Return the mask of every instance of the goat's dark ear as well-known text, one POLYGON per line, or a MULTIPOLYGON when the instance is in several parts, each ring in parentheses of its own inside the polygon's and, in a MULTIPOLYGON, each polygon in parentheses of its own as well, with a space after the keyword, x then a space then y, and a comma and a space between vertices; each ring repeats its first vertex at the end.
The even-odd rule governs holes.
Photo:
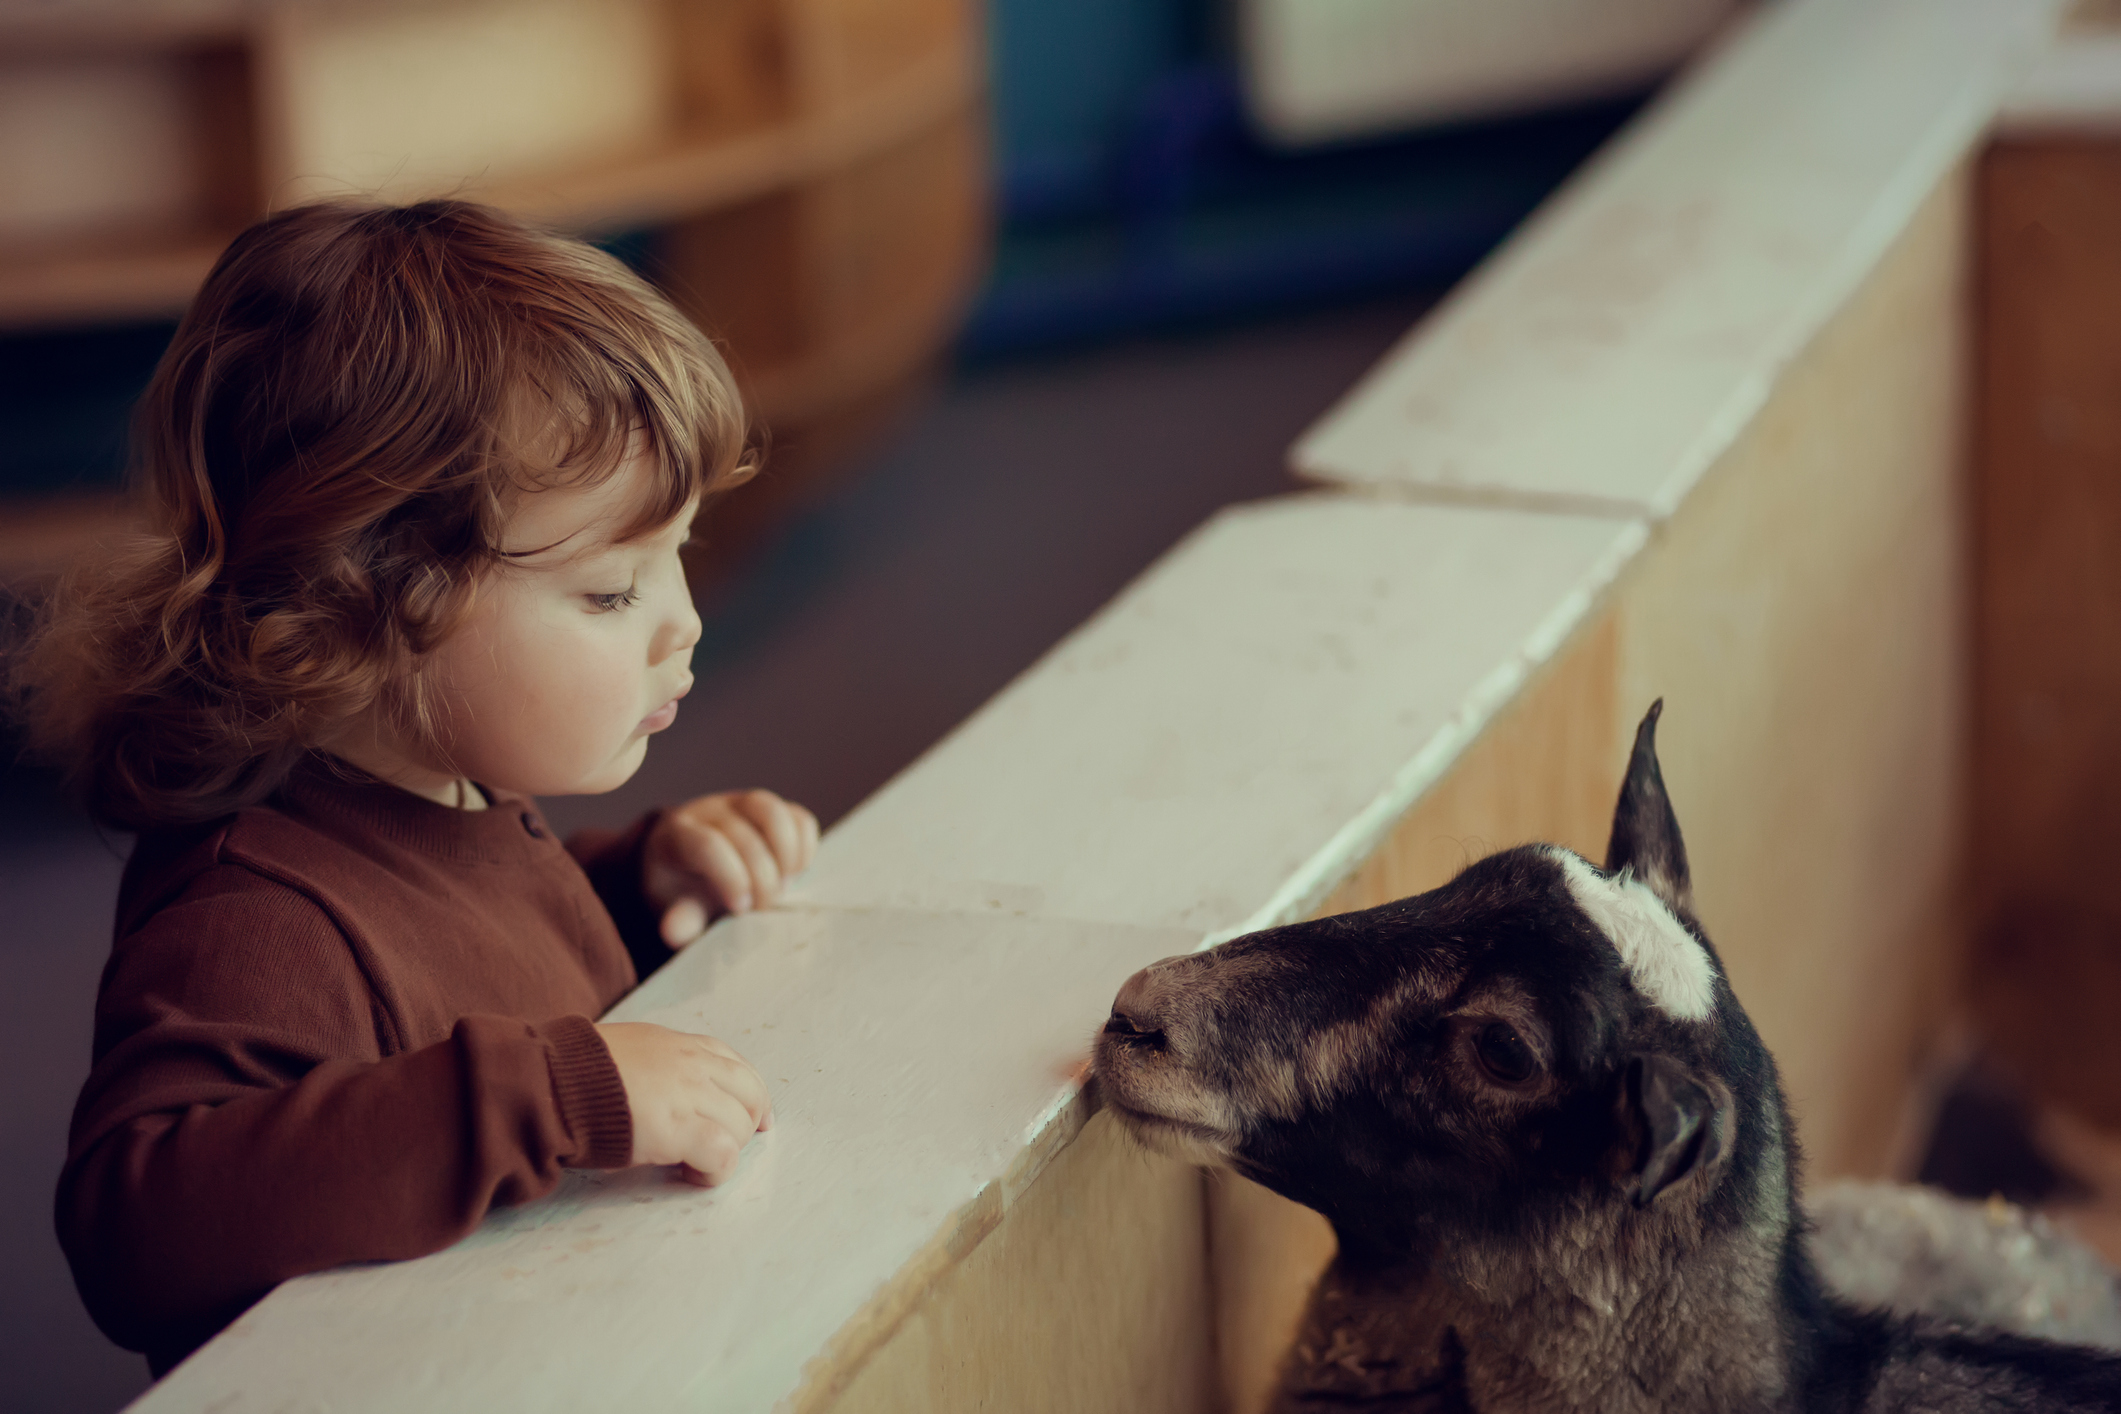
POLYGON ((1627 868, 1673 909, 1691 913, 1690 877, 1683 839, 1665 789, 1655 747, 1655 730, 1662 711, 1662 698, 1653 703, 1639 725, 1628 770, 1615 809, 1605 865, 1608 874, 1627 868))
POLYGON ((1632 1201, 1637 1208, 1648 1208, 1661 1194, 1692 1173, 1713 1167, 1729 1146, 1732 1123, 1732 1101, 1725 1087, 1702 1079, 1680 1061, 1666 1055, 1651 1053, 1633 1057, 1625 1078, 1626 1102, 1633 1112, 1639 1138, 1633 1173, 1632 1201))

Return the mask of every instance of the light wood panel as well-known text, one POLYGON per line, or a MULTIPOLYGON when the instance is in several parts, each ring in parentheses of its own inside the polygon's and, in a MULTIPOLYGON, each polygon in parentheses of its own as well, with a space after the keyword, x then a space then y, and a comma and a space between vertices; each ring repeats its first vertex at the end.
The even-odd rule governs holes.
MULTIPOLYGON (((1608 611, 1579 632, 1567 651, 1473 743, 1444 779, 1425 795, 1378 850, 1318 910, 1322 916, 1372 907, 1440 886, 1470 862, 1516 844, 1541 840, 1565 844, 1597 862, 1603 857, 1619 772, 1626 760, 1615 679, 1619 645, 1617 619, 1608 611)), ((1631 738, 1634 717, 1624 723, 1631 738)))
POLYGON ((1211 1341, 1201 1177, 1196 1169, 1142 1151, 1109 1116, 1098 1116, 1042 1171, 1026 1193, 942 1275, 857 1366, 839 1347, 819 1359, 821 1377, 795 1403, 799 1414, 950 1414, 980 1410, 1027 1414, 1071 1414, 1099 1410, 1207 1414, 1219 1408, 1211 1341))
POLYGON ((1907 1161, 1918 1118, 1908 1112, 1963 967, 1965 759, 1965 365, 1968 357, 1970 181, 1960 171, 1933 193, 1869 279, 1784 374, 1770 403, 1669 523, 1620 592, 1622 702, 1668 701, 1660 741, 1666 776, 1690 848, 1699 913, 1722 951, 1735 988, 1778 1059, 1815 1178, 1882 1174, 1907 1161))
MULTIPOLYGON (((1636 720, 1655 696, 1668 700, 1661 752, 1692 855, 1701 916, 1721 947, 1738 992, 1778 1055, 1816 1177, 1885 1173, 1905 1164, 1962 960, 1957 871, 1963 832, 1961 409, 1966 341, 1967 181, 1957 174, 1931 197, 1873 274, 1779 380, 1774 397, 1635 562, 1599 613, 1332 895, 1325 911, 1362 907, 1434 886, 1480 853, 1529 839, 1553 839, 1601 857, 1615 788, 1636 720)), ((1217 1358, 1227 1408, 1242 1414, 1263 1407, 1310 1285, 1333 1253, 1331 1234, 1319 1217, 1232 1176, 1213 1177, 1206 1202, 1217 1358)), ((871 1407, 921 1408, 908 1393, 871 1407)), ((977 1358, 1009 1366, 1000 1347, 977 1358)), ((988 1350, 970 1329, 963 1350, 988 1350)))

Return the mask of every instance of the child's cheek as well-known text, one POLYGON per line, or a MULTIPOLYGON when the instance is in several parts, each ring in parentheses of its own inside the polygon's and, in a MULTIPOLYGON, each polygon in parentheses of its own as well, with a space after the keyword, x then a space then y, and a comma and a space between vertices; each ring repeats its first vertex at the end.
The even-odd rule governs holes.
POLYGON ((512 713, 531 734, 573 758, 601 758, 629 740, 642 715, 640 673, 617 633, 579 632, 548 635, 529 649, 517 710, 512 713))
POLYGON ((621 625, 598 616, 550 611, 536 614, 497 614, 460 644, 447 673, 454 687, 451 715, 457 758, 478 779, 531 793, 558 793, 580 788, 605 774, 616 757, 625 754, 644 711, 640 667, 621 625))

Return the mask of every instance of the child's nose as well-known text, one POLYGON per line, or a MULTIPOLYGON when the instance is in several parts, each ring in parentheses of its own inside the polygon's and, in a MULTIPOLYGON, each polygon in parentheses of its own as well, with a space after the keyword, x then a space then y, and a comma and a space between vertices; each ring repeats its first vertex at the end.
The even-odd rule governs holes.
POLYGON ((659 662, 677 654, 688 653, 699 641, 703 633, 703 622, 688 592, 683 595, 674 612, 659 633, 655 661, 659 662))

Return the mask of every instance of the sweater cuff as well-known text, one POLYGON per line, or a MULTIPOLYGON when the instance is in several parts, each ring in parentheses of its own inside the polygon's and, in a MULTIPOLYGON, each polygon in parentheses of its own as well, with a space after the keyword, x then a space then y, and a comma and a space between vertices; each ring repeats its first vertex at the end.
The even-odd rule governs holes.
POLYGON ((633 1142, 632 1118, 622 1078, 601 1036, 587 1018, 570 1015, 547 1022, 536 1028, 546 1043, 555 1093, 563 1119, 576 1142, 575 1152, 565 1160, 566 1166, 582 1168, 621 1168, 630 1164, 633 1142))

